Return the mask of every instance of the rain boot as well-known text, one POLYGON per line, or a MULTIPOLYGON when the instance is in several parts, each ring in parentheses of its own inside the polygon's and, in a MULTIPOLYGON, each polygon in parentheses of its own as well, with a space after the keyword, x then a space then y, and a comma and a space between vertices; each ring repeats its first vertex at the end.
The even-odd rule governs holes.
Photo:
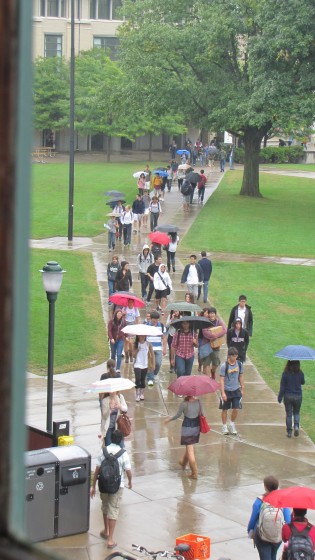
POLYGON ((136 389, 136 401, 139 402, 140 400, 140 389, 136 389))
POLYGON ((144 400, 144 389, 142 389, 144 388, 140 389, 140 400, 144 400))
POLYGON ((188 463, 188 460, 187 453, 185 452, 183 457, 179 460, 179 465, 182 467, 183 471, 186 467, 188 463))

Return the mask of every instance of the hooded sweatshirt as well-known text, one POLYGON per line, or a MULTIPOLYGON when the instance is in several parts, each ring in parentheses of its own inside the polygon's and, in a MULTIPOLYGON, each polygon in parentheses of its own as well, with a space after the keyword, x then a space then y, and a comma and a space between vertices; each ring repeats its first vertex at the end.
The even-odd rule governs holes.
POLYGON ((127 325, 126 321, 124 317, 122 317, 120 321, 118 321, 117 316, 118 311, 122 312, 121 311, 121 309, 117 309, 119 310, 116 310, 113 317, 108 323, 108 337, 110 340, 113 339, 116 341, 124 339, 124 333, 122 332, 122 328, 123 328, 127 325))
POLYGON ((137 263, 139 272, 142 273, 146 274, 149 266, 154 262, 154 257, 152 253, 150 251, 149 246, 145 244, 141 253, 138 254, 137 259, 137 263))
POLYGON ((169 286, 172 291, 172 282, 170 277, 168 273, 165 268, 165 272, 162 272, 161 267, 165 267, 165 265, 161 264, 158 271, 154 275, 153 283, 156 290, 160 290, 160 291, 164 290, 169 286))
POLYGON ((132 279, 131 272, 128 268, 125 275, 123 274, 123 270, 126 263, 126 261, 122 261, 121 264, 121 269, 117 271, 116 282, 116 286, 118 291, 129 291, 129 289, 132 285, 132 279))

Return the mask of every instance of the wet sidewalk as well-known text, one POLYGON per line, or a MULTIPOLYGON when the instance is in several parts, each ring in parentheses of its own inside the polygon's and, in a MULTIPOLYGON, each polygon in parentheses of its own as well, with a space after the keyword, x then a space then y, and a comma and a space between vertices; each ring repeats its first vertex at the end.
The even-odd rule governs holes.
MULTIPOLYGON (((211 433, 202 436, 195 452, 199 468, 199 480, 190 480, 177 464, 183 449, 179 445, 181 419, 164 426, 164 418, 175 413, 181 401, 166 389, 175 376, 169 373, 168 359, 164 357, 158 384, 145 390, 145 402, 135 403, 133 390, 125 393, 133 426, 132 434, 126 440, 126 447, 131 457, 133 474, 133 490, 125 489, 115 535, 118 549, 132 554, 131 543, 140 544, 151 550, 172 549, 176 538, 189 532, 211 537, 211 559, 216 560, 222 557, 234 560, 257 560, 258 555, 247 535, 246 528, 254 499, 263 492, 262 480, 266 474, 273 474, 280 479, 282 485, 315 485, 315 446, 302 430, 299 438, 286 439, 284 407, 278 404, 275 394, 268 388, 250 359, 245 364, 245 394, 237 422, 238 436, 222 436, 217 394, 202 396, 208 420, 212 427, 211 433)), ((104 372, 104 365, 85 370, 54 376, 54 420, 69 419, 75 443, 91 453, 93 465, 100 448, 98 439, 100 414, 97 398, 83 391, 104 372)), ((54 540, 41 544, 46 548, 53 550, 63 558, 81 560, 103 560, 109 552, 99 535, 102 525, 99 496, 91 501, 90 529, 88 533, 54 540)), ((106 266, 111 255, 107 250, 106 235, 102 234, 95 239, 75 239, 70 246, 65 238, 34 242, 30 245, 43 248, 92 251, 105 320, 107 316, 107 293, 106 266)), ((28 374, 28 400, 27 421, 38 428, 45 427, 46 401, 46 379, 28 374)), ((164 211, 158 223, 176 223, 180 228, 181 238, 198 215, 200 206, 195 202, 187 216, 183 214, 180 195, 175 187, 171 192, 165 194, 164 211)), ((136 256, 147 239, 148 231, 139 235, 133 234, 132 247, 123 253, 118 245, 118 253, 129 260, 135 281, 134 290, 138 294, 140 288, 136 273, 136 256)), ((180 284, 181 272, 186 261, 181 261, 172 276, 176 292, 176 300, 182 300, 185 290, 180 284)), ((212 195, 222 175, 213 170, 206 191, 206 198, 212 195)), ((123 364, 122 375, 133 379, 132 364, 123 364)), ((226 348, 221 349, 221 360, 226 358, 226 348)), ((309 515, 310 521, 315 521, 314 515, 309 515)))

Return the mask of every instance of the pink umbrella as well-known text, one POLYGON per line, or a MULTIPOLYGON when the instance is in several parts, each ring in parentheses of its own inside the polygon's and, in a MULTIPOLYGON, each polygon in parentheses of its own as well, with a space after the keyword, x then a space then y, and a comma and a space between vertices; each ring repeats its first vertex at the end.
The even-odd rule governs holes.
POLYGON ((209 377, 205 375, 193 375, 191 376, 182 376, 172 382, 168 388, 170 391, 177 395, 198 396, 209 393, 216 392, 220 387, 219 383, 209 377))
POLYGON ((151 241, 161 245, 169 245, 170 241, 169 237, 164 233, 162 232, 157 231, 149 234, 149 239, 150 237, 151 241))
POLYGON ((118 305, 126 307, 128 306, 128 302, 129 300, 133 300, 134 302, 134 306, 140 308, 144 307, 145 306, 145 302, 140 298, 134 294, 128 292, 122 291, 120 292, 116 292, 109 297, 109 301, 110 301, 115 304, 118 305))

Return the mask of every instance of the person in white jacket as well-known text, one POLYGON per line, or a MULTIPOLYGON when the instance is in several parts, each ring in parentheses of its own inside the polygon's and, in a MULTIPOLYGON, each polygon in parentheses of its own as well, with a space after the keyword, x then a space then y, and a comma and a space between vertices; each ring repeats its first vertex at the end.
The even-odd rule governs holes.
POLYGON ((159 269, 154 275, 153 282, 155 290, 155 297, 158 303, 157 310, 161 310, 161 315, 164 315, 164 310, 166 306, 167 302, 167 296, 171 294, 172 288, 172 282, 170 277, 166 269, 165 264, 160 264, 159 269))
POLYGON ((111 443, 111 436, 112 432, 116 429, 116 423, 121 411, 122 412, 127 412, 128 408, 126 402, 122 393, 114 392, 112 393, 107 393, 100 395, 101 421, 101 433, 105 440, 105 444, 108 445, 111 443))

